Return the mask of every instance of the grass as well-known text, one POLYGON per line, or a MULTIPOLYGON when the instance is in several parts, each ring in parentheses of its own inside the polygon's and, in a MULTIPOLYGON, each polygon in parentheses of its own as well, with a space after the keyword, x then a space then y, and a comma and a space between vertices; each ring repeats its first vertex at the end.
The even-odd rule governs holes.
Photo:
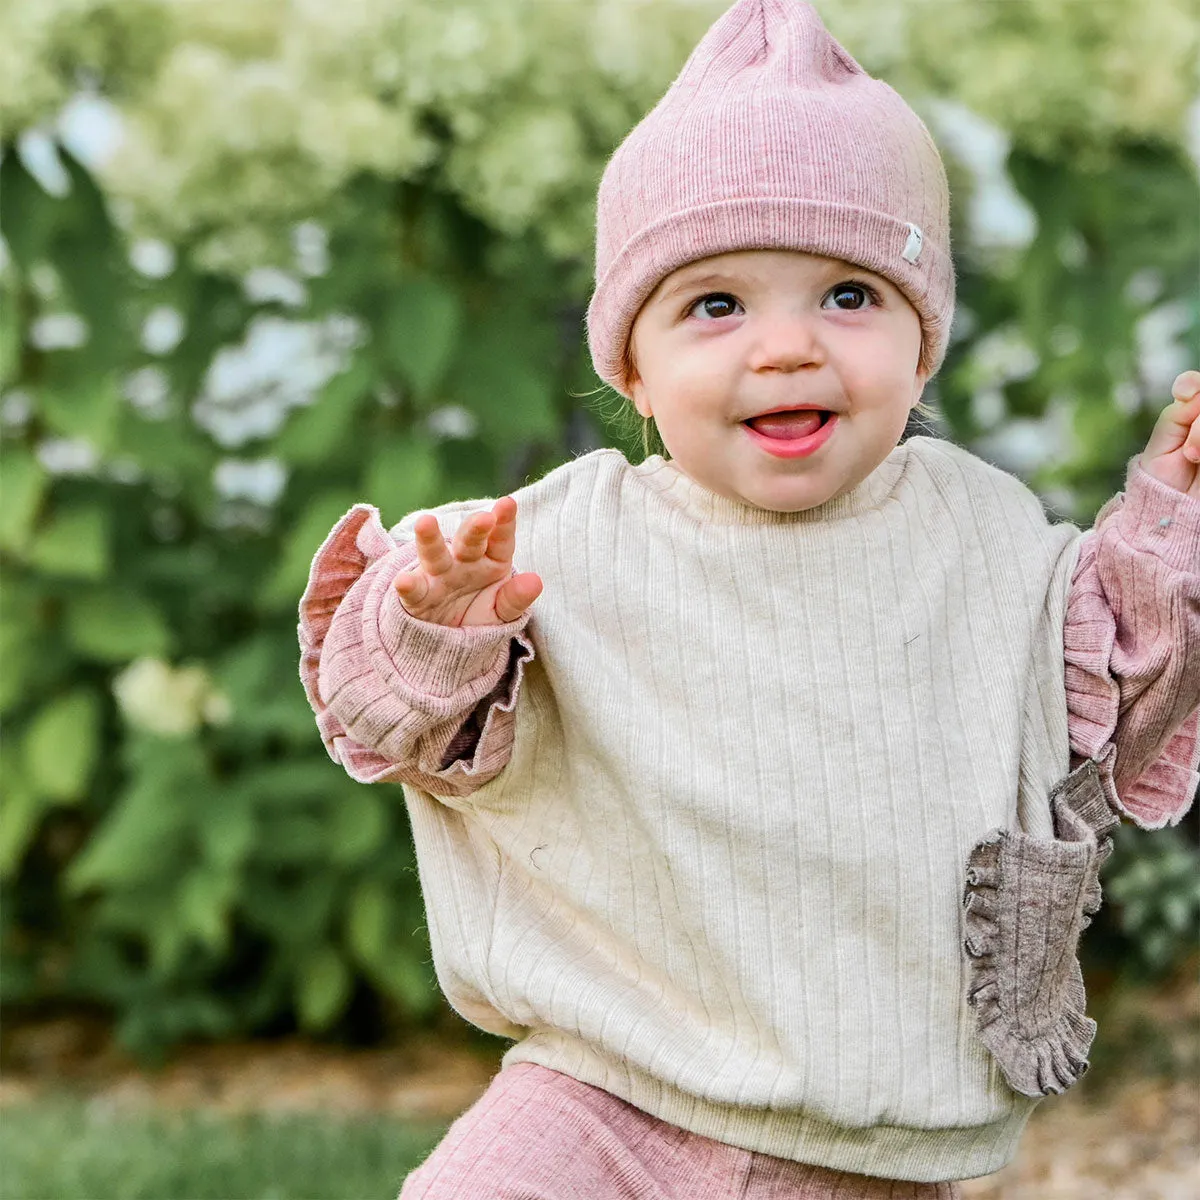
POLYGON ((5 1200, 393 1200, 406 1173, 424 1158, 443 1133, 445 1126, 407 1124, 381 1117, 261 1116, 220 1116, 202 1113, 143 1115, 64 1098, 6 1106, 0 1113, 0 1196, 5 1200))

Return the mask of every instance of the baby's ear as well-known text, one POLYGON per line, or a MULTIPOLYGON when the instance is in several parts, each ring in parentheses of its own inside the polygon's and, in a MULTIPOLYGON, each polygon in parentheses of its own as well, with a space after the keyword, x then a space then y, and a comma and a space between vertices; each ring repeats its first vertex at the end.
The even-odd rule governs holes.
POLYGON ((914 383, 914 387, 910 407, 915 407, 921 400, 924 390, 929 378, 929 372, 927 368, 919 367, 916 372, 914 383))
POLYGON ((623 378, 624 392, 630 399, 641 416, 645 418, 652 416, 652 412, 644 383, 639 374, 631 351, 627 348, 623 361, 623 378))
POLYGON ((635 371, 626 377, 626 388, 631 400, 639 414, 644 418, 651 418, 653 414, 646 388, 639 375, 635 371))

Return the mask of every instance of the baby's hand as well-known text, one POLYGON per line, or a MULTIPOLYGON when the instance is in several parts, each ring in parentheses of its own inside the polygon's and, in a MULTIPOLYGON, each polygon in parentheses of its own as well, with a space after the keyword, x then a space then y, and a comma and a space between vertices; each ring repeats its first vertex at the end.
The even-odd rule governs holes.
POLYGON ((510 496, 498 499, 491 512, 476 513, 462 523, 448 546, 434 514, 424 514, 414 524, 419 566, 396 576, 395 586, 403 607, 414 617, 437 624, 452 626, 502 624, 519 618, 542 591, 543 581, 533 572, 511 575, 515 536, 517 502, 510 496))
POLYGON ((1200 500, 1200 384, 1200 370, 1190 370, 1178 376, 1171 387, 1175 402, 1162 411, 1140 458, 1141 465, 1149 473, 1170 486, 1200 500))

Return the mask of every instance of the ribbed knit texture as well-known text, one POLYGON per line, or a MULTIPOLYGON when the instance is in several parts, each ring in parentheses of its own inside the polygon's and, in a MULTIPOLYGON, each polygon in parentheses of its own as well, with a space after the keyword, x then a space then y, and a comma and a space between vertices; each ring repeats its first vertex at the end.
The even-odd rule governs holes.
POLYGON ((950 244, 948 183, 940 154, 924 123, 896 91, 868 74, 825 29, 815 8, 801 0, 739 0, 709 29, 666 94, 618 147, 606 167, 597 196, 595 290, 587 314, 588 339, 597 374, 619 391, 625 391, 624 354, 635 315, 661 279, 684 264, 716 254, 747 249, 791 249, 844 259, 887 277, 904 293, 920 317, 923 334, 921 364, 932 376, 944 360, 954 308, 955 283, 950 244))
POLYGON ((481 1099, 457 1119, 430 1157, 407 1177, 398 1200, 516 1200, 731 1200, 949 1200, 958 1200, 962 1193, 956 1183, 925 1184, 877 1179, 798 1163, 742 1149, 678 1129, 600 1089, 532 1063, 516 1063, 499 1072, 481 1099))
MULTIPOLYGON (((1009 1162, 1034 1102, 1008 1089, 968 1010, 960 906, 969 851, 995 828, 1051 839, 1050 787, 1069 769, 1071 720, 1097 741, 1110 772, 1114 742, 1138 764, 1147 756, 1122 737, 1116 708, 1139 713, 1141 740, 1176 755, 1177 782, 1196 782, 1195 718, 1173 734, 1169 721, 1200 704, 1200 507, 1131 465, 1129 489, 1092 533, 1048 523, 1025 485, 948 442, 911 438, 850 493, 798 514, 754 509, 708 491, 658 456, 634 467, 613 449, 586 454, 519 491, 516 566, 546 580, 531 617, 490 629, 441 629, 405 616, 390 584, 411 557, 412 514, 388 535, 369 506, 355 506, 320 549, 301 608, 302 671, 329 749, 357 777, 405 782, 439 980, 453 1006, 477 1025, 520 1040, 505 1062, 534 1061, 601 1088, 672 1124, 745 1149, 876 1177, 938 1182, 989 1173, 1009 1162), (1069 702, 1063 656, 1074 623, 1100 637, 1102 655, 1136 643, 1132 585, 1166 612, 1170 634, 1149 658, 1126 653, 1116 696, 1105 692, 1106 665, 1076 640, 1069 702), (1121 623, 1086 591, 1101 564, 1121 623), (1072 578, 1090 605, 1086 620, 1067 621, 1072 578)), ((486 499, 434 509, 447 535, 486 499)), ((1188 800, 1177 793, 1146 822, 1177 822, 1188 800)))
POLYGON ((1070 615, 1065 632, 1065 661, 1073 750, 1100 760, 1120 712, 1110 802, 1145 829, 1177 824, 1198 790, 1200 757, 1200 637, 1186 635, 1200 624, 1200 502, 1143 471, 1136 456, 1128 464, 1125 492, 1115 495, 1097 514, 1094 531, 1083 540, 1072 589, 1070 615), (1149 619, 1161 609, 1162 619, 1149 619))

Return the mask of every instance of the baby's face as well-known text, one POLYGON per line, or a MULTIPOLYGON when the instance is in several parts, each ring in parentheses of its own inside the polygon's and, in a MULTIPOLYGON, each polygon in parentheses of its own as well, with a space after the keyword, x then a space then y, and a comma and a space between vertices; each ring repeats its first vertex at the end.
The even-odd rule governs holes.
POLYGON ((638 314, 630 339, 635 369, 628 388, 641 415, 653 416, 665 446, 680 469, 713 492, 760 508, 788 512, 810 508, 849 490, 866 478, 898 444, 911 408, 920 398, 927 376, 918 370, 922 334, 916 310, 891 282, 859 267, 805 252, 756 250, 723 254, 688 264, 663 279, 638 314), (826 410, 820 430, 807 432, 817 417, 797 415, 747 424, 747 419, 799 405, 826 410))

